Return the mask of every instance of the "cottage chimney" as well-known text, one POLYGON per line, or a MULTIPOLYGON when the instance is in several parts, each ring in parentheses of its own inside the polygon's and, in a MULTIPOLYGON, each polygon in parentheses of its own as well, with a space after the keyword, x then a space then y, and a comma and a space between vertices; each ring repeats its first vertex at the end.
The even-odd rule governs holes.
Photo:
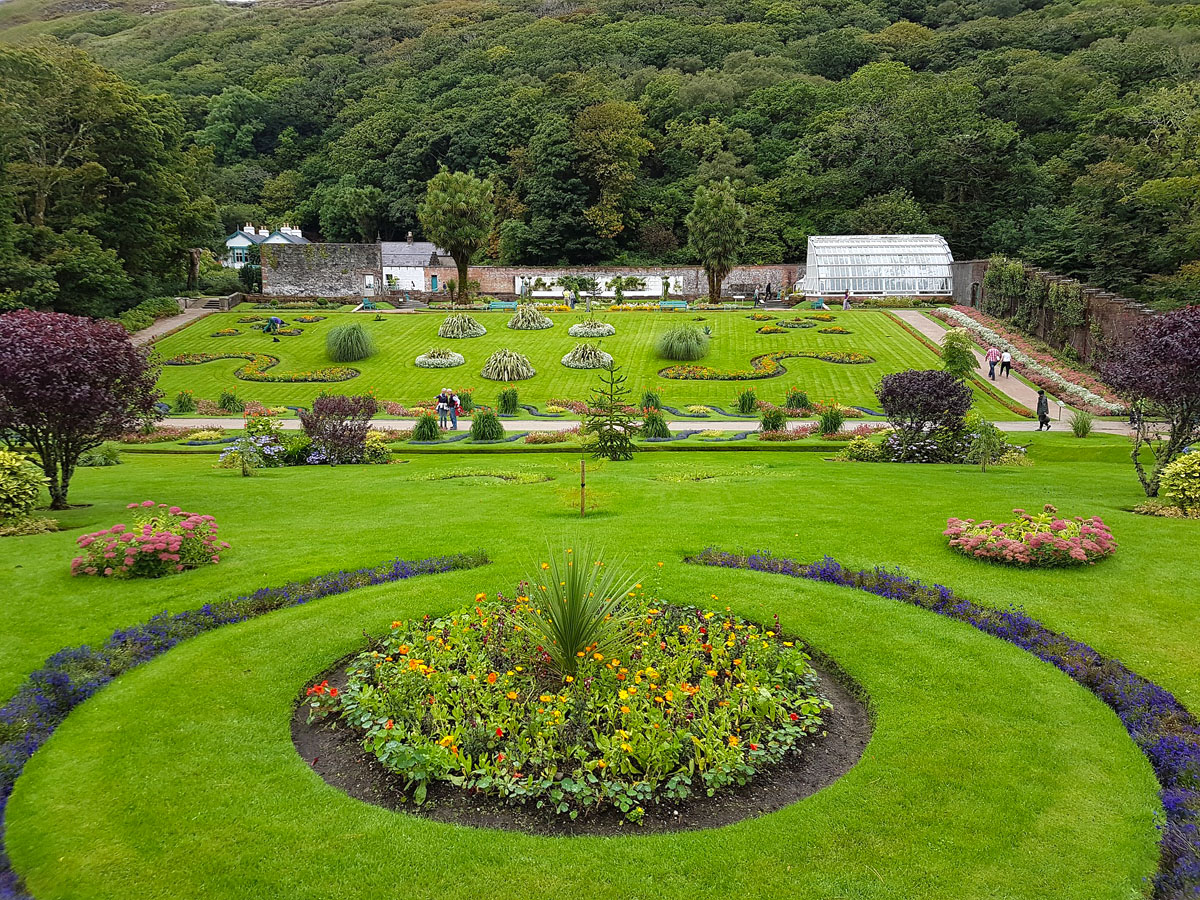
POLYGON ((258 227, 258 234, 264 236, 268 236, 271 232, 267 228, 263 227, 258 227))
POLYGON ((414 240, 413 232, 408 230, 406 240, 408 244, 413 244, 414 240))
POLYGON ((247 234, 255 234, 255 228, 252 223, 247 223, 243 226, 242 231, 247 234))

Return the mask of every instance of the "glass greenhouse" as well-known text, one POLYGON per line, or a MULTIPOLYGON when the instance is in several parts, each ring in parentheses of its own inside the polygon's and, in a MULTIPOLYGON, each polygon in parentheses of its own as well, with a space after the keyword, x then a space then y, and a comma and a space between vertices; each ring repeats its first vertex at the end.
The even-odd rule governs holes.
POLYGON ((941 235, 843 235, 839 236, 813 236, 808 239, 806 272, 799 289, 806 295, 841 296, 848 290, 853 295, 899 296, 910 295, 950 295, 952 287, 951 265, 953 260, 948 244, 941 235))

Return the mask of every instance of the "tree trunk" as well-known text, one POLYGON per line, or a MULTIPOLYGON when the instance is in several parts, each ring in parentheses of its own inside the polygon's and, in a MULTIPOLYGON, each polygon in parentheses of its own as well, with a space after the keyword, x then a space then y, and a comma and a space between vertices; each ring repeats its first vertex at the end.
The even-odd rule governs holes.
POLYGON ((709 302, 717 304, 720 300, 720 280, 714 270, 708 270, 707 275, 709 290, 709 302))
POLYGON ((198 286, 198 282, 200 263, 203 251, 203 248, 192 248, 187 251, 188 255, 187 290, 190 293, 195 291, 198 286))
POLYGON ((51 499, 50 510, 64 510, 68 508, 67 501, 67 494, 69 486, 69 475, 62 473, 63 477, 60 478, 60 471, 56 459, 43 457, 43 471, 49 481, 48 488, 51 499))
POLYGON ((457 298, 452 298, 452 302, 457 303, 466 303, 468 296, 468 266, 469 260, 464 260, 460 262, 456 258, 456 264, 458 273, 457 298))

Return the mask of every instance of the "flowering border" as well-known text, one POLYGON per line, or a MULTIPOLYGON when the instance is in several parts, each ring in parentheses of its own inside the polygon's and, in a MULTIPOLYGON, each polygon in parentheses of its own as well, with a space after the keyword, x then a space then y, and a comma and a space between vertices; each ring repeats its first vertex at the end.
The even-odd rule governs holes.
POLYGON ((264 587, 250 594, 174 614, 164 612, 139 625, 115 630, 102 647, 95 649, 85 645, 65 648, 48 658, 42 668, 32 673, 7 703, 0 707, 0 724, 19 732, 0 744, 0 897, 29 900, 3 848, 4 812, 14 785, 28 759, 41 747, 72 710, 122 674, 162 654, 184 640, 226 625, 244 621, 287 607, 298 606, 323 597, 345 593, 361 587, 395 582, 421 575, 476 568, 491 562, 485 551, 480 550, 412 561, 400 559, 351 571, 340 570, 278 587, 264 587))
POLYGON ((787 370, 779 360, 790 358, 809 358, 837 364, 853 365, 875 363, 874 358, 858 351, 807 351, 789 350, 761 354, 750 358, 750 370, 720 370, 705 366, 687 365, 678 365, 666 367, 658 372, 659 377, 680 380, 714 380, 737 381, 766 379, 786 374, 787 370))
POLYGON ((278 365, 280 360, 272 355, 247 351, 217 354, 197 352, 184 353, 163 361, 162 365, 173 366, 198 365, 223 359, 244 359, 250 362, 234 370, 234 377, 244 381, 259 382, 339 382, 349 380, 360 375, 359 370, 344 366, 329 367, 307 372, 287 372, 268 375, 265 370, 278 365))
POLYGON ((929 584, 881 566, 853 571, 829 556, 810 564, 766 553, 734 554, 709 547, 684 561, 695 564, 765 572, 855 588, 875 595, 908 603, 969 625, 1012 644, 1055 666, 1115 711, 1131 738, 1149 761, 1160 784, 1166 822, 1161 827, 1159 868, 1154 880, 1154 897, 1163 899, 1200 895, 1200 721, 1168 691, 1083 643, 1052 630, 1017 609, 996 609, 962 598, 944 585, 929 584))

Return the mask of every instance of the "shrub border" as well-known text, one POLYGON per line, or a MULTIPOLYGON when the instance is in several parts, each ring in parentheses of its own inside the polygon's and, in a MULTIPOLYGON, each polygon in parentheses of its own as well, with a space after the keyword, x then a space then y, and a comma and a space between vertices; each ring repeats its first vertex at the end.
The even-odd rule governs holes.
POLYGON ((831 556, 810 564, 764 552, 737 555, 710 547, 684 559, 687 563, 765 572, 855 588, 871 594, 908 603, 971 626, 1018 647, 1056 667, 1116 712, 1130 737, 1148 760, 1159 782, 1166 821, 1160 826, 1160 857, 1152 895, 1162 900, 1200 894, 1200 721, 1168 691, 1086 644, 1050 629, 1017 608, 996 609, 959 597, 949 587, 937 584, 928 585, 893 568, 849 570, 831 556))
POLYGON ((65 648, 48 658, 42 668, 32 673, 0 710, 0 724, 23 724, 21 734, 0 744, 0 896, 23 900, 32 900, 21 884, 4 849, 4 813, 14 785, 29 758, 45 743, 70 712, 120 675, 163 654, 182 641, 217 628, 362 587, 395 582, 418 576, 480 567, 491 562, 484 550, 411 560, 397 558, 381 564, 348 571, 339 570, 277 587, 261 588, 250 594, 174 614, 164 611, 141 624, 115 630, 98 650, 85 645, 65 648))

